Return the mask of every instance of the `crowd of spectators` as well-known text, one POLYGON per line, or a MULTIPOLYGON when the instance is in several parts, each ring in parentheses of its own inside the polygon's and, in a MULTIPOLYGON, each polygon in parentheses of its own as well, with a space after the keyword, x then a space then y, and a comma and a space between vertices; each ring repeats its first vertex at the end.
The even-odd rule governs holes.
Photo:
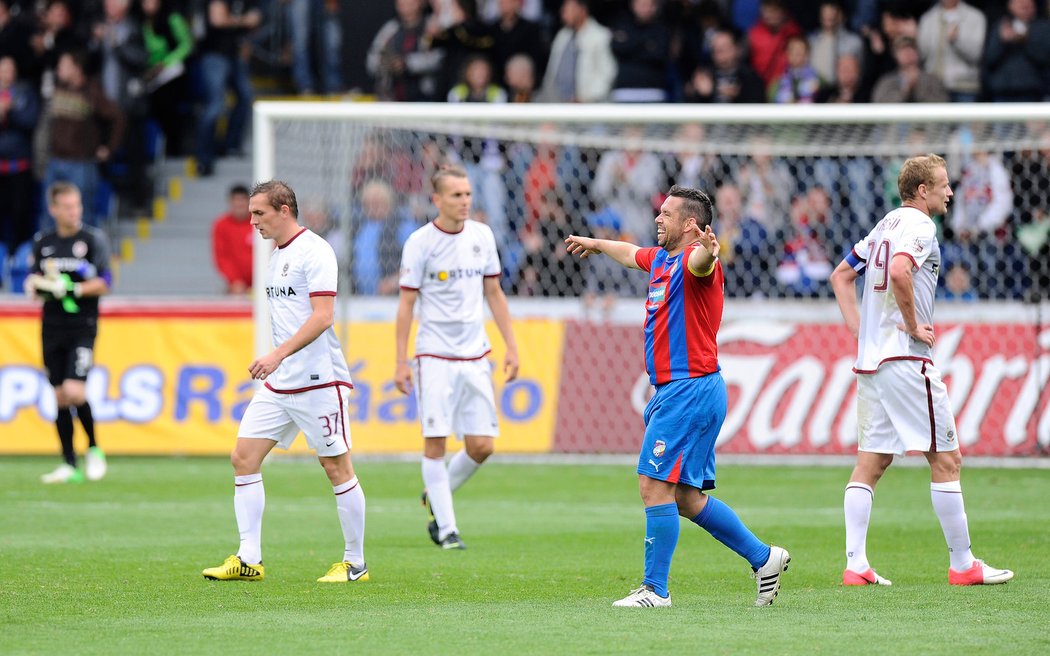
POLYGON ((217 157, 243 155, 244 137, 254 93, 249 70, 276 50, 299 94, 344 93, 340 3, 336 0, 0 0, 0 263, 11 253, 22 252, 35 231, 51 227, 42 190, 59 179, 75 183, 83 193, 85 224, 98 227, 114 216, 150 217, 156 184, 154 163, 164 156, 193 156, 199 176, 213 176, 217 157))
POLYGON ((396 15, 375 34, 367 59, 379 99, 401 101, 443 100, 463 75, 463 64, 480 56, 490 62, 494 80, 511 99, 557 102, 748 102, 797 103, 822 102, 1039 101, 1048 95, 1047 66, 1050 62, 1049 21, 1035 0, 968 3, 962 0, 832 0, 813 2, 785 0, 394 0, 396 15), (532 90, 512 82, 506 64, 517 57, 516 68, 531 67, 532 90), (854 68, 846 74, 846 93, 838 92, 840 67, 854 68))
MULTIPOLYGON (((509 102, 855 103, 1040 101, 1050 95, 1050 22, 1033 0, 975 4, 954 0, 928 2, 744 0, 654 0, 529 2, 525 0, 396 0, 397 16, 384 25, 372 43, 368 63, 379 99, 402 101, 509 102)), ((672 183, 697 185, 714 195, 730 294, 735 296, 830 297, 827 277, 844 251, 894 203, 898 158, 775 157, 758 137, 746 157, 703 154, 687 146, 704 140, 702 126, 684 125, 672 138, 682 152, 655 152, 650 145, 659 136, 642 126, 627 126, 614 136, 623 148, 589 149, 540 142, 530 145, 452 140, 437 147, 444 157, 472 169, 478 219, 492 224, 504 257, 508 290, 519 294, 553 296, 585 294, 588 300, 637 292, 635 281, 551 255, 564 232, 582 228, 620 238, 651 242, 652 220, 662 192, 672 183)), ((1028 189, 1050 185, 1040 152, 988 152, 956 147, 956 198, 947 217, 940 217, 945 257, 944 295, 949 298, 1020 298, 1047 287, 1038 230, 1027 247, 1013 237, 1017 229, 1046 220, 1047 199, 1028 189), (1010 175, 1010 167, 1026 167, 1023 176, 1010 175)), ((390 153, 409 145, 386 144, 390 153)))
MULTIPOLYGON (((1050 21, 1035 0, 999 2, 860 0, 805 2, 798 0, 385 0, 395 15, 374 34, 365 64, 378 100, 506 103, 555 102, 804 103, 1042 101, 1050 89, 1050 21)), ((97 224, 105 212, 92 188, 114 185, 128 214, 148 213, 154 188, 149 163, 162 146, 170 155, 194 155, 200 175, 212 175, 217 157, 241 154, 252 89, 249 66, 272 57, 286 63, 296 93, 343 93, 341 27, 355 3, 333 0, 0 0, 0 239, 12 250, 48 221, 39 210, 42 182, 69 178, 85 190, 87 222, 97 224)), ((524 294, 557 295, 581 292, 596 298, 635 291, 633 279, 604 279, 594 268, 547 255, 561 233, 582 228, 644 241, 659 193, 673 183, 698 185, 728 205, 726 256, 743 267, 734 295, 827 296, 826 263, 836 261, 856 222, 867 226, 892 204, 896 162, 869 157, 791 159, 767 153, 759 141, 747 157, 652 149, 644 127, 627 127, 618 138, 623 147, 583 149, 552 143, 507 143, 476 135, 412 144, 369 142, 356 154, 349 209, 318 209, 318 226, 331 234, 341 224, 357 253, 379 243, 379 270, 351 272, 360 293, 389 291, 390 258, 403 233, 428 217, 427 171, 446 159, 465 166, 475 189, 475 215, 494 228, 506 266, 508 289, 524 294)), ((947 251, 965 270, 975 297, 1022 296, 1047 276, 1029 271, 1046 249, 1044 230, 1046 198, 1027 187, 1045 188, 1044 148, 1027 152, 970 152, 953 164, 960 197, 944 223, 947 251), (994 283, 987 282, 982 266, 994 266, 994 283)), ((687 144, 703 141, 703 126, 687 124, 673 140, 687 144)))
MULTIPOLYGON (((828 277, 841 257, 887 212, 901 203, 896 194, 897 175, 904 158, 940 147, 950 160, 954 194, 946 216, 936 218, 943 257, 942 296, 951 299, 1022 299, 1047 295, 1050 230, 1050 125, 1013 126, 1026 132, 1008 135, 1009 142, 1031 145, 1006 152, 994 150, 1002 124, 977 123, 929 130, 926 126, 841 127, 844 142, 859 144, 852 155, 784 155, 782 145, 757 128, 741 143, 722 128, 690 123, 671 130, 665 126, 632 125, 587 127, 584 147, 575 128, 541 124, 531 141, 375 133, 352 168, 358 198, 349 220, 355 288, 359 293, 394 293, 373 283, 383 274, 359 270, 366 265, 383 271, 409 232, 433 217, 424 192, 430 172, 445 162, 477 167, 473 217, 492 226, 505 268, 503 282, 509 294, 548 297, 583 297, 596 314, 609 309, 617 298, 635 296, 644 290, 645 280, 595 258, 581 262, 564 256, 563 238, 572 233, 651 244, 655 239, 654 218, 670 184, 679 183, 706 189, 715 201, 715 229, 721 242, 728 295, 739 298, 832 298, 828 277), (363 219, 375 188, 383 189, 384 220, 376 225, 363 219), (894 156, 875 155, 876 144, 891 138, 902 144, 902 151, 894 156), (483 168, 475 162, 488 158, 496 160, 483 168), (501 200, 494 211, 488 196, 501 200)), ((834 140, 825 126, 813 125, 801 141, 834 140)), ((341 237, 330 240, 337 249, 346 248, 341 237)))

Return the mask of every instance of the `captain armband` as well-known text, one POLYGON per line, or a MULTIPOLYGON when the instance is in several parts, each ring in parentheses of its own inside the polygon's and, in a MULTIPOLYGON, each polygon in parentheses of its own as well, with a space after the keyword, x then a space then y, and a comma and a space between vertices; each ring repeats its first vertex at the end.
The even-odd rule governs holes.
POLYGON ((866 268, 866 261, 862 259, 851 249, 851 250, 844 258, 847 264, 859 274, 862 274, 866 268))

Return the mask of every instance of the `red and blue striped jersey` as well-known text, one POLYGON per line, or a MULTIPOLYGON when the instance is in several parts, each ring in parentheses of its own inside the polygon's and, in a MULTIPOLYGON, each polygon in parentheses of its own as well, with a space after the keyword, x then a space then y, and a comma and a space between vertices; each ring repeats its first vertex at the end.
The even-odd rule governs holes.
POLYGON ((639 267, 650 272, 650 278, 644 327, 646 368, 652 385, 657 385, 680 379, 704 376, 719 371, 716 336, 721 322, 724 302, 724 276, 720 261, 716 261, 714 271, 706 277, 697 277, 686 270, 689 254, 700 244, 692 244, 677 256, 671 257, 662 247, 644 248, 637 251, 635 259, 639 267))

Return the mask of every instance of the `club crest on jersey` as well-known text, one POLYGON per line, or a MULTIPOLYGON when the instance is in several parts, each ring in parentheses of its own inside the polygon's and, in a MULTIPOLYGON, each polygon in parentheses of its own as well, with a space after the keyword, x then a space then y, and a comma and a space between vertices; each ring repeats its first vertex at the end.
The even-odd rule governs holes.
POLYGON ((480 257, 481 255, 481 249, 480 245, 475 243, 472 248, 473 248, 473 253, 475 257, 480 257))
POLYGON ((287 276, 289 269, 290 263, 286 262, 283 267, 282 270, 281 275, 283 276, 287 276))
POLYGON ((83 258, 87 254, 88 248, 87 244, 83 241, 78 240, 73 244, 72 249, 72 253, 75 257, 79 258, 83 258))
POLYGON ((954 441, 955 435, 955 431, 951 429, 949 429, 947 433, 947 440, 950 442, 954 441))
POLYGON ((663 440, 657 440, 654 445, 652 452, 654 456, 658 458, 662 456, 665 452, 666 445, 663 440))

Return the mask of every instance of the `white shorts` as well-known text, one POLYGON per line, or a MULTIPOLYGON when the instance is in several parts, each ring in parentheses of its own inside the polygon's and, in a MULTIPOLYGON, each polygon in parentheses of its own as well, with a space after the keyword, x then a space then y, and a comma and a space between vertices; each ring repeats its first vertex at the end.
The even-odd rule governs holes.
POLYGON ((487 359, 467 360, 450 360, 434 357, 423 356, 415 359, 415 390, 424 437, 444 437, 454 434, 461 440, 465 435, 497 437, 499 429, 492 380, 491 364, 487 359))
POLYGON ((260 388, 252 398, 241 420, 238 432, 238 438, 257 438, 274 440, 279 448, 288 449, 302 430, 308 445, 319 456, 338 456, 350 450, 351 446, 350 432, 346 422, 347 396, 349 390, 341 386, 331 386, 297 393, 277 393, 265 387, 260 388))
POLYGON ((869 452, 902 455, 907 451, 934 452, 952 451, 959 448, 955 421, 945 385, 938 370, 932 364, 917 360, 895 360, 882 363, 876 373, 858 375, 858 450, 869 452))

